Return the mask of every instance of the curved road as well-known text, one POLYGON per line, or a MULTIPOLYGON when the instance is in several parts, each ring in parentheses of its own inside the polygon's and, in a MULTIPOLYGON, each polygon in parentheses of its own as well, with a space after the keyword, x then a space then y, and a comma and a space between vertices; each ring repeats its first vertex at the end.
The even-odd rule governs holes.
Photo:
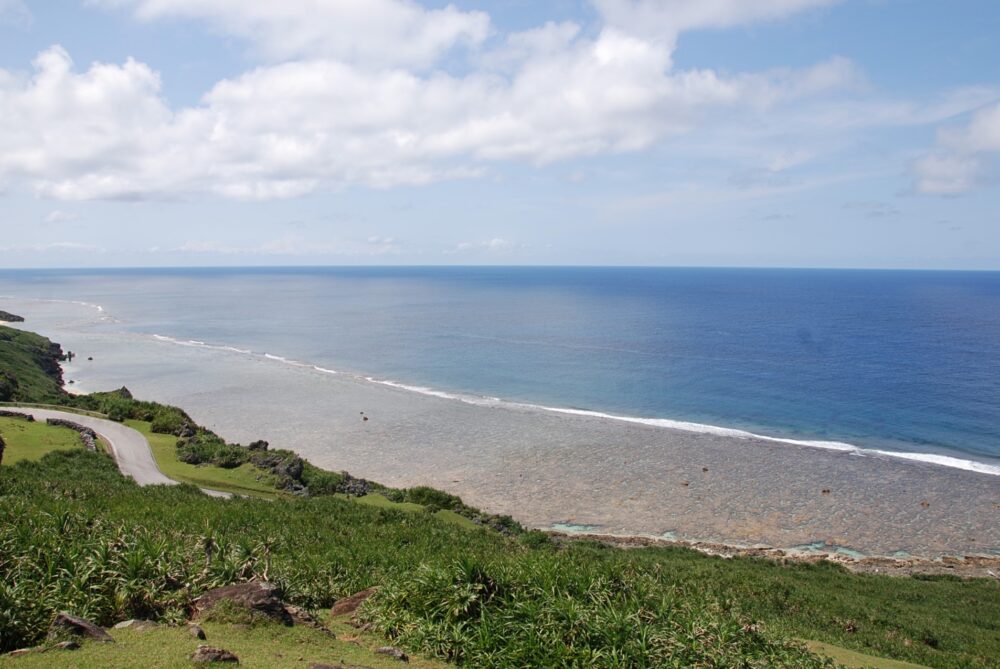
MULTIPOLYGON (((122 424, 109 420, 73 413, 54 410, 25 407, 17 407, 17 411, 32 415, 36 420, 43 421, 49 418, 57 418, 71 421, 94 430, 101 437, 107 442, 121 472, 131 477, 140 485, 176 485, 178 482, 165 476, 159 469, 153 456, 147 439, 139 432, 122 424)), ((230 493, 201 488, 206 494, 218 497, 232 497, 230 493)))

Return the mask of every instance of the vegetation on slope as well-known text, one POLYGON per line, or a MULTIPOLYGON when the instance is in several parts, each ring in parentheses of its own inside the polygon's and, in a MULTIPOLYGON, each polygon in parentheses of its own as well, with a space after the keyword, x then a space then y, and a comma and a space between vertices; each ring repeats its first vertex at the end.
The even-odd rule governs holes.
POLYGON ((58 345, 39 335, 0 325, 0 402, 64 402, 67 395, 62 388, 62 372, 58 362, 64 359, 64 354, 58 345))
POLYGON ((584 542, 552 543, 539 532, 510 537, 483 529, 470 531, 442 521, 431 513, 411 513, 362 505, 335 497, 221 500, 207 497, 191 486, 141 488, 119 474, 109 458, 80 450, 56 453, 0 470, 0 637, 3 651, 37 642, 57 610, 68 610, 106 625, 131 617, 178 621, 186 616, 193 598, 211 587, 256 578, 278 582, 289 602, 314 610, 327 608, 339 598, 371 586, 381 587, 361 614, 378 630, 407 648, 475 667, 558 666, 821 666, 815 658, 782 639, 812 639, 934 667, 991 667, 1000 653, 1000 586, 994 581, 925 580, 852 574, 831 563, 783 565, 765 560, 716 558, 681 548, 616 549, 584 542))
MULTIPOLYGON (((764 560, 714 558, 681 548, 616 549, 584 542, 553 543, 541 532, 500 533, 460 527, 428 512, 451 508, 468 513, 458 498, 429 488, 395 491, 342 474, 315 470, 288 452, 229 444, 194 424, 180 409, 134 400, 127 392, 117 391, 76 399, 61 393, 46 399, 110 414, 121 420, 140 421, 179 453, 192 442, 207 449, 208 461, 234 450, 241 467, 256 467, 280 486, 284 474, 301 487, 284 488, 276 500, 207 498, 192 486, 140 488, 119 473, 108 457, 81 451, 53 453, 0 470, 0 651, 37 643, 56 610, 68 610, 106 625, 131 617, 173 621, 185 619, 194 598, 211 587, 257 578, 278 582, 289 602, 315 610, 371 585, 381 588, 361 612, 375 629, 403 645, 470 667, 554 666, 686 666, 799 667, 824 666, 819 659, 788 639, 805 638, 934 667, 991 667, 1000 655, 1000 586, 996 581, 898 578, 851 574, 831 563, 784 565, 764 560), (359 504, 341 497, 362 492, 372 504, 359 504), (400 511, 396 505, 412 505, 417 513, 400 511)), ((18 388, 37 398, 35 380, 52 376, 32 362, 31 351, 52 350, 46 339, 0 339, 0 370, 18 373, 18 388)), ((204 475, 236 470, 199 462, 204 475)))
POLYGON ((37 460, 52 451, 82 448, 82 444, 78 433, 66 427, 49 425, 37 422, 29 422, 23 419, 0 416, 0 434, 6 445, 2 460, 4 465, 12 465, 22 460, 37 460))

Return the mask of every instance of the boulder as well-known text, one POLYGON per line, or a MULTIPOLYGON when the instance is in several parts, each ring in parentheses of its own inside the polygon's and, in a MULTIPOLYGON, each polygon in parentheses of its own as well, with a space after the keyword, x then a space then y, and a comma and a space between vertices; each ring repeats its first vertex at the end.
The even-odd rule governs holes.
POLYGON ((335 617, 354 613, 364 601, 368 599, 376 590, 376 588, 368 588, 368 589, 358 592, 348 597, 337 600, 331 609, 330 616, 335 617))
POLYGON ((191 655, 190 659, 197 663, 207 663, 222 662, 239 664, 239 658, 234 654, 223 649, 215 648, 204 645, 199 645, 196 651, 191 655))
POLYGON ((51 624, 48 635, 49 640, 55 641, 68 635, 84 637, 97 641, 109 643, 114 643, 114 639, 102 628, 89 621, 62 611, 56 617, 51 624))
POLYGON ((113 626, 114 629, 131 629, 139 631, 146 631, 158 627, 157 623, 152 621, 146 620, 129 619, 118 623, 113 626))
POLYGON ((77 650, 81 648, 80 644, 75 641, 69 640, 55 644, 53 648, 57 650, 66 650, 68 651, 77 650))
POLYGON ((195 638, 201 640, 206 640, 206 635, 203 629, 199 625, 193 624, 188 624, 188 630, 189 634, 195 638))
POLYGON ((270 583, 258 581, 251 581, 210 590, 194 601, 194 607, 196 616, 206 613, 222 601, 227 601, 235 605, 260 614, 288 625, 293 625, 293 620, 280 598, 280 590, 277 586, 270 583))
POLYGON ((391 657, 402 662, 408 662, 409 658, 407 654, 400 649, 390 646, 386 646, 375 649, 375 653, 391 657))

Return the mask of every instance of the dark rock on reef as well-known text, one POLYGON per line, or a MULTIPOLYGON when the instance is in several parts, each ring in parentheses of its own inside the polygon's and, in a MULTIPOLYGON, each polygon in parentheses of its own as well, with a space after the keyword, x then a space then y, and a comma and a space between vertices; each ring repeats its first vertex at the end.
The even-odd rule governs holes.
POLYGON ((48 640, 57 640, 68 635, 83 637, 102 642, 114 643, 114 639, 102 628, 89 621, 62 611, 56 617, 51 624, 48 635, 48 640))
POLYGON ((354 613, 361 605, 366 600, 376 591, 376 588, 369 588, 336 601, 331 609, 330 613, 331 617, 335 617, 354 613))
MULTIPOLYGON (((118 389, 110 392, 114 394, 124 399, 130 400, 134 399, 132 393, 124 385, 118 389)), ((87 359, 92 360, 92 357, 87 359)))
POLYGON ((293 625, 293 619, 280 598, 280 588, 270 583, 255 581, 222 587, 208 591, 194 601, 194 608, 197 616, 208 612, 220 602, 226 601, 251 612, 258 613, 287 625, 293 625))
POLYGON ((18 315, 12 314, 8 312, 0 310, 0 321, 7 322, 24 322, 24 318, 18 315))
POLYGON ((262 440, 258 440, 250 443, 247 448, 252 451, 267 451, 269 446, 269 442, 262 440))
POLYGON ((374 490, 374 486, 371 481, 364 479, 355 477, 346 472, 342 472, 343 480, 339 485, 337 492, 358 497, 364 496, 370 493, 374 490))
POLYGON ((197 663, 211 663, 218 662, 239 664, 239 658, 235 654, 223 649, 215 648, 204 645, 199 645, 196 651, 191 655, 190 659, 197 663))
POLYGON ((378 648, 374 651, 375 653, 392 657, 402 662, 408 662, 409 658, 407 654, 398 648, 387 646, 378 648))

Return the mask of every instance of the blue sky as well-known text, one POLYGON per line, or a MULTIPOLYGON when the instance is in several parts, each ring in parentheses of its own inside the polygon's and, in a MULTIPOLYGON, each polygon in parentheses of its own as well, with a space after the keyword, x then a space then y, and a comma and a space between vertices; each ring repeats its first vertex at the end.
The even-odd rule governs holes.
POLYGON ((993 0, 609 0, 575 1, 255 0, 0 0, 0 267, 359 264, 569 264, 781 266, 1000 269, 1000 5, 993 0))

